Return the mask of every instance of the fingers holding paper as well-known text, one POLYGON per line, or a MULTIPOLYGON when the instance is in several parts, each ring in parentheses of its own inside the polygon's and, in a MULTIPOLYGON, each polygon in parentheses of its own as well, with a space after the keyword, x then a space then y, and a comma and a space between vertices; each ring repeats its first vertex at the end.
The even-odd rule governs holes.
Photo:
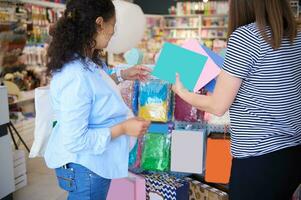
POLYGON ((180 79, 180 76, 177 72, 176 74, 176 78, 175 83, 172 87, 172 90, 177 94, 180 96, 186 91, 187 91, 187 90, 182 83, 180 79))

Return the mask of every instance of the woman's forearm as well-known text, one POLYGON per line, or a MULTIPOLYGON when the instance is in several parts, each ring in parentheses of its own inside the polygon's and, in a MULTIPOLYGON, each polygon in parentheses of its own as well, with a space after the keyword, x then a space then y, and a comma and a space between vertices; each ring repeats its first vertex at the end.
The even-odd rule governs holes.
POLYGON ((202 95, 193 93, 188 91, 189 90, 185 90, 178 94, 184 101, 185 101, 194 107, 200 110, 211 113, 218 116, 223 115, 223 111, 221 111, 218 109, 219 107, 215 102, 214 98, 211 96, 202 95))
POLYGON ((110 131, 111 129, 111 136, 113 139, 118 137, 124 134, 125 131, 124 130, 123 123, 119 124, 118 124, 112 127, 111 127, 110 131))

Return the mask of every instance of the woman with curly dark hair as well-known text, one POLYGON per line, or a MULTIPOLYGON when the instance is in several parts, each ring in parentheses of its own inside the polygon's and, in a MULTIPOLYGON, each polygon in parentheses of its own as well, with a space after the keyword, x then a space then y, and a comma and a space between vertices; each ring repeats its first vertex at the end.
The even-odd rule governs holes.
MULTIPOLYGON (((53 37, 48 50, 49 62, 47 67, 52 76, 50 87, 51 98, 57 121, 49 140, 45 155, 45 159, 48 167, 55 169, 59 185, 63 189, 69 192, 68 199, 75 199, 86 200, 90 199, 105 200, 107 195, 111 179, 126 177, 128 172, 129 136, 138 136, 144 134, 149 126, 149 122, 139 118, 126 119, 129 110, 108 79, 107 74, 102 72, 107 70, 105 65, 98 57, 99 52, 106 47, 114 32, 114 27, 116 22, 114 5, 111 0, 69 0, 64 15, 57 23, 51 32, 53 37)), ((136 66, 112 75, 113 79, 117 82, 123 79, 133 80, 139 78, 145 80, 149 73, 148 67, 136 66)))

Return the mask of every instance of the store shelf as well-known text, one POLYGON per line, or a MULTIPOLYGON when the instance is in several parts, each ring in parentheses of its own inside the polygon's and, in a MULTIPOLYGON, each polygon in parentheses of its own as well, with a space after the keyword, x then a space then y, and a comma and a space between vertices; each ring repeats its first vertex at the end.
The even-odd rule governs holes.
POLYGON ((202 15, 202 18, 207 18, 220 17, 228 17, 228 14, 213 14, 211 15, 202 15))
POLYGON ((225 26, 203 26, 200 28, 205 29, 226 29, 229 27, 225 26))
POLYGON ((190 37, 174 37, 170 38, 166 38, 169 39, 181 40, 192 39, 198 39, 200 38, 190 37))
POLYGON ((164 29, 175 29, 188 30, 197 30, 200 28, 198 27, 164 27, 164 29))
POLYGON ((33 89, 32 91, 22 92, 21 93, 21 98, 14 102, 8 104, 11 105, 23 103, 25 102, 34 100, 35 94, 33 89))
POLYGON ((203 39, 227 39, 227 37, 213 36, 215 37, 200 37, 203 39))
POLYGON ((50 2, 35 0, 20 0, 21 2, 30 4, 35 5, 46 7, 58 9, 64 10, 65 8, 65 4, 50 2))
POLYGON ((163 15, 163 17, 168 18, 197 18, 201 16, 202 15, 163 15))
POLYGON ((23 3, 35 5, 45 7, 52 8, 62 10, 66 9, 65 8, 65 4, 51 2, 36 0, 0 0, 0 2, 4 2, 17 3, 23 3))

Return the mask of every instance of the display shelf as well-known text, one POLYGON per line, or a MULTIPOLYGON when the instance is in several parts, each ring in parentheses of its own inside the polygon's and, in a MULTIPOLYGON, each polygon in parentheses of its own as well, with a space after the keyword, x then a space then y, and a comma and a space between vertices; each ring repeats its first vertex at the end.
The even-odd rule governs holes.
POLYGON ((173 40, 181 40, 194 39, 200 39, 197 37, 190 37, 192 38, 188 37, 171 37, 167 39, 171 40, 175 39, 173 40))
POLYGON ((9 105, 11 105, 23 103, 25 102, 34 100, 35 95, 34 90, 30 90, 32 91, 21 92, 21 98, 20 98, 17 100, 13 102, 9 103, 9 105))
POLYGON ((203 26, 200 28, 205 29, 226 29, 229 27, 225 26, 203 26))
POLYGON ((164 27, 164 29, 176 29, 189 30, 196 30, 200 28, 198 27, 164 27))
POLYGON ((168 18, 197 18, 201 16, 199 15, 163 15, 163 17, 168 18))
POLYGON ((59 3, 49 2, 45 1, 33 0, 0 0, 0 2, 4 2, 17 3, 24 3, 34 5, 45 7, 57 9, 62 10, 66 9, 65 8, 65 4, 59 3))
POLYGON ((215 36, 212 36, 208 37, 200 37, 203 39, 223 39, 223 40, 227 39, 227 37, 215 36))
POLYGON ((209 15, 202 15, 203 18, 215 18, 220 17, 218 18, 223 17, 228 17, 228 14, 211 14, 209 15))

